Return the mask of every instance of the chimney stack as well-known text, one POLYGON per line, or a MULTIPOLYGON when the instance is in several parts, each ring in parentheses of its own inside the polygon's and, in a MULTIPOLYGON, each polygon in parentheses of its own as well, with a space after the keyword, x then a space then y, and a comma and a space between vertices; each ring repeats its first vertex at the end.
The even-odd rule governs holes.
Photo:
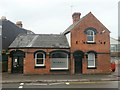
POLYGON ((16 24, 19 28, 22 28, 23 24, 22 25, 22 21, 17 21, 16 24))
POLYGON ((73 23, 75 23, 79 21, 80 19, 80 15, 82 14, 78 12, 74 12, 76 13, 73 13, 72 17, 73 21, 73 23))
POLYGON ((3 16, 2 15, 1 20, 6 20, 6 18, 7 17, 3 16))

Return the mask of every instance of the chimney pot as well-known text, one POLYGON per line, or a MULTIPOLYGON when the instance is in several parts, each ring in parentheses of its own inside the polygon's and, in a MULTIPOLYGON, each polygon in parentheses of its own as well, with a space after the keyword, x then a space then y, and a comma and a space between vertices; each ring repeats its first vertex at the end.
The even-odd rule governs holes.
POLYGON ((73 19, 73 23, 75 23, 79 21, 80 19, 80 15, 82 14, 78 12, 74 12, 76 13, 73 13, 72 17, 73 19))
POLYGON ((16 24, 18 27, 22 28, 22 21, 17 21, 16 24))

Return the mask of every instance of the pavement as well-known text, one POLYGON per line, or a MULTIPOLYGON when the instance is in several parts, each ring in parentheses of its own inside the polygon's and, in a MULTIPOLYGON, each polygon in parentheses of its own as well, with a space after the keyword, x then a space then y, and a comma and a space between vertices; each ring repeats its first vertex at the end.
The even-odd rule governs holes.
POLYGON ((10 74, 6 72, 5 72, 3 73, 2 74, 2 84, 11 83, 19 83, 24 82, 25 84, 25 82, 29 83, 34 82, 32 83, 37 82, 85 82, 100 81, 118 81, 118 77, 115 72, 111 74, 107 75, 98 75, 100 74, 94 75, 87 75, 79 74, 75 75, 77 74, 73 75, 32 75, 16 74, 10 74))
POLYGON ((49 82, 90 82, 105 81, 120 81, 120 69, 117 68, 120 68, 120 64, 118 64, 116 69, 115 72, 110 73, 112 74, 103 74, 91 75, 87 74, 89 75, 79 74, 69 75, 71 74, 63 75, 33 75, 17 74, 18 73, 11 74, 7 72, 0 73, 0 74, 2 77, 0 77, 0 79, 2 78, 2 82, 1 82, 2 84, 11 83, 22 83, 20 82, 29 83, 42 82, 46 82, 44 83, 49 82))

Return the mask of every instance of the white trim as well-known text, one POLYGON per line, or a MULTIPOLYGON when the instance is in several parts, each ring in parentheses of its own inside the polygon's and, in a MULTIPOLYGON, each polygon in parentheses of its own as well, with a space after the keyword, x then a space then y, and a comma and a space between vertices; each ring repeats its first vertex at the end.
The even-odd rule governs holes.
MULTIPOLYGON (((68 70, 69 68, 68 64, 69 66, 68 58, 68 54, 64 52, 60 52, 63 53, 65 53, 67 56, 66 60, 67 58, 67 67, 65 68, 52 68, 50 67, 51 70, 68 70)), ((57 53, 59 52, 54 52, 57 53)))
POLYGON ((68 70, 68 68, 51 68, 51 70, 68 70))
POLYGON ((66 36, 66 37, 68 41, 70 47, 71 45, 71 33, 67 33, 66 36))
POLYGON ((88 63, 89 61, 89 54, 93 54, 94 55, 94 59, 93 62, 94 60, 94 65, 92 66, 87 65, 87 67, 95 67, 95 54, 93 53, 89 53, 88 56, 88 63))
POLYGON ((37 52, 35 55, 35 66, 45 66, 45 54, 41 52, 37 52), (43 64, 37 64, 37 59, 43 59, 43 64), (42 53, 43 54, 43 58, 37 58, 37 54, 39 53, 42 53))
POLYGON ((96 41, 88 41, 86 42, 94 43, 96 41))
POLYGON ((91 67, 91 68, 96 66, 89 66, 87 67, 91 67))
POLYGON ((88 35, 87 33, 87 42, 89 42, 94 43, 95 41, 95 32, 93 30, 89 30, 87 31, 91 31, 93 35, 88 35), (88 41, 88 36, 92 36, 93 37, 93 41, 88 41))

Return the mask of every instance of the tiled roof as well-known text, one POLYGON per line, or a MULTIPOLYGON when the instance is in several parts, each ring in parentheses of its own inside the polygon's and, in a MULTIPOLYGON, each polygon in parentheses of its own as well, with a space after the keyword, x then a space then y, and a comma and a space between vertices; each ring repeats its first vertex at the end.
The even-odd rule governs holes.
POLYGON ((18 28, 20 27, 16 26, 16 24, 15 24, 9 20, 5 19, 6 20, 1 20, 0 18, 0 25, 2 22, 2 48, 4 49, 8 49, 9 45, 13 42, 18 35, 22 33, 23 34, 27 34, 28 32, 29 31, 23 28, 18 28))
POLYGON ((10 48, 69 48, 69 46, 66 36, 59 34, 61 35, 57 34, 31 34, 27 35, 25 34, 23 35, 19 35, 13 42, 9 47, 10 48))

